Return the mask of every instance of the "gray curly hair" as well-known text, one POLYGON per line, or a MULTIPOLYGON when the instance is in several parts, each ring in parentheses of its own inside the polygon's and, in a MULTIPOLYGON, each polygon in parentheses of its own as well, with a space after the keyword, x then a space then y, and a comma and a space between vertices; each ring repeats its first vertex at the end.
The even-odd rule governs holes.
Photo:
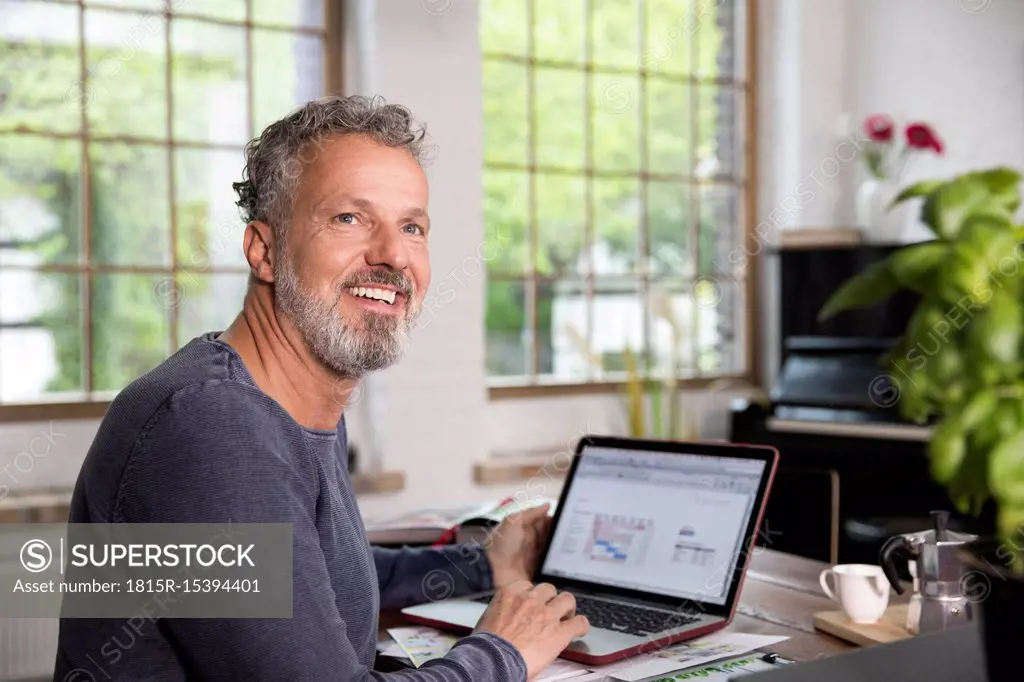
POLYGON ((337 135, 358 134, 367 136, 384 146, 406 149, 419 164, 423 165, 425 128, 414 121, 411 112, 403 106, 386 103, 381 97, 347 96, 326 96, 309 102, 285 117, 271 124, 245 146, 245 163, 241 182, 233 183, 244 222, 260 221, 268 223, 277 235, 288 224, 295 194, 304 164, 311 162, 322 145, 326 138, 337 135))

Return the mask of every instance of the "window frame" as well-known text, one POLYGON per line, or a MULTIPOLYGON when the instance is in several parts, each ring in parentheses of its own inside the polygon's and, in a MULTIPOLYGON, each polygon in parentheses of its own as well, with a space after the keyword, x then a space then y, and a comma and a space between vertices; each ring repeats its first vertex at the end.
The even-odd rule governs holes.
MULTIPOLYGON (((102 417, 107 411, 116 392, 97 391, 93 389, 93 369, 92 346, 94 336, 91 303, 94 276, 102 273, 163 275, 170 278, 185 274, 244 274, 249 270, 240 266, 193 267, 182 263, 177 252, 177 217, 175 209, 174 151, 181 149, 215 150, 229 148, 237 151, 239 145, 210 142, 184 142, 171 135, 174 116, 168 116, 166 141, 128 135, 90 135, 86 107, 81 107, 79 131, 68 133, 18 126, 5 133, 34 135, 45 139, 81 142, 83 151, 82 252, 79 262, 7 269, 49 273, 85 274, 82 299, 84 399, 69 401, 58 396, 52 401, 0 403, 0 423, 6 423, 60 419, 92 419, 102 417), (90 259, 92 218, 88 146, 92 141, 122 143, 140 142, 167 151, 169 176, 168 187, 171 202, 170 229, 170 264, 165 266, 142 266, 98 265, 90 259)), ((165 104, 173 112, 174 90, 172 84, 171 34, 166 26, 170 19, 199 21, 205 24, 245 29, 246 75, 250 140, 258 131, 253 130, 253 29, 270 28, 293 34, 323 37, 323 94, 344 93, 346 85, 344 64, 345 0, 323 0, 324 28, 288 26, 252 20, 254 0, 245 0, 246 19, 242 20, 216 18, 184 11, 171 11, 175 0, 164 0, 161 11, 106 3, 102 0, 87 3, 83 0, 42 0, 55 5, 76 5, 80 8, 78 29, 79 77, 81 83, 86 83, 89 75, 86 55, 85 10, 123 13, 130 16, 161 16, 166 24, 163 33, 167 55, 164 77, 167 89, 165 104)), ((170 306, 168 331, 173 347, 177 345, 179 306, 170 306)))
MULTIPOLYGON (((745 81, 732 86, 744 96, 743 116, 738 127, 743 133, 743 149, 741 154, 746 172, 740 182, 732 184, 739 189, 741 211, 741 245, 745 246, 752 240, 756 240, 757 191, 758 183, 757 152, 759 141, 757 135, 758 84, 759 76, 757 55, 760 24, 760 0, 746 0, 743 41, 745 81)), ((691 377, 680 377, 676 383, 679 389, 698 389, 761 388, 760 325, 763 303, 758 295, 761 249, 752 255, 745 250, 742 311, 738 311, 744 326, 744 371, 737 373, 720 373, 691 377)), ((625 380, 545 381, 533 372, 527 378, 529 383, 503 383, 502 377, 490 377, 485 370, 490 400, 597 394, 621 394, 627 387, 625 380)), ((517 276, 498 275, 496 281, 508 281, 517 277, 526 285, 560 278, 540 275, 533 271, 535 264, 530 262, 527 272, 517 276)), ((524 62, 532 67, 550 64, 545 60, 494 54, 490 57, 507 61, 524 62)), ((537 329, 536 306, 527 303, 530 329, 537 329)), ((535 370, 539 345, 534 343, 531 353, 535 370)), ((536 165, 532 159, 527 162, 531 178, 535 177, 536 165)), ((586 72, 593 68, 589 56, 579 70, 586 72)), ((503 165, 483 162, 481 170, 491 167, 500 170, 503 165)), ((535 244, 537 238, 535 224, 528 226, 535 244)), ((593 173, 593 168, 586 168, 577 177, 593 173)), ((709 82, 690 77, 692 85, 709 82)), ((638 67, 632 74, 643 74, 644 68, 638 67)), ((589 272, 584 279, 593 280, 596 276, 589 272)), ((592 233, 593 225, 586 225, 587 233, 592 233)), ((594 323, 588 319, 588 327, 594 323)))

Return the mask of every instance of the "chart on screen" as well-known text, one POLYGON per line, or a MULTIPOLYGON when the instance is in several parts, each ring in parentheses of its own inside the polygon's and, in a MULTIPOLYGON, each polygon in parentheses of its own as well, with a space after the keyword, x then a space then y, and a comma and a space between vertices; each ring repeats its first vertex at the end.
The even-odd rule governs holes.
POLYGON ((654 520, 612 516, 605 514, 594 514, 590 536, 585 550, 592 560, 626 565, 632 556, 635 563, 643 563, 644 554, 654 528, 654 520))

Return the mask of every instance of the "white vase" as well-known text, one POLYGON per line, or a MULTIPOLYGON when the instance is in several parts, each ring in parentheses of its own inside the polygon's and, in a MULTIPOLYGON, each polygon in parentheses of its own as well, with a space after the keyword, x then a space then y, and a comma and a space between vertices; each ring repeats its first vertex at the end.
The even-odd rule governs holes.
POLYGON ((902 188, 893 182, 869 178, 859 186, 856 196, 856 214, 858 226, 862 231, 866 242, 892 244, 905 243, 911 239, 910 234, 917 215, 917 202, 905 202, 889 210, 893 200, 899 193, 902 188))

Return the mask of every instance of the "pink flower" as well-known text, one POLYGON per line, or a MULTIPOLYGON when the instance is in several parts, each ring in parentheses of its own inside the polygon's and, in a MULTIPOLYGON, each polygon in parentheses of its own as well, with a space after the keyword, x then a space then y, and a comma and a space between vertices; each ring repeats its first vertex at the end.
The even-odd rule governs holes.
POLYGON ((931 127, 923 123, 915 123, 907 126, 906 131, 907 145, 911 148, 923 150, 932 150, 938 154, 942 154, 944 150, 943 145, 931 127))
POLYGON ((889 116, 885 114, 878 114, 867 117, 864 125, 866 134, 872 141, 880 143, 886 143, 892 140, 894 133, 895 125, 893 119, 889 116))

